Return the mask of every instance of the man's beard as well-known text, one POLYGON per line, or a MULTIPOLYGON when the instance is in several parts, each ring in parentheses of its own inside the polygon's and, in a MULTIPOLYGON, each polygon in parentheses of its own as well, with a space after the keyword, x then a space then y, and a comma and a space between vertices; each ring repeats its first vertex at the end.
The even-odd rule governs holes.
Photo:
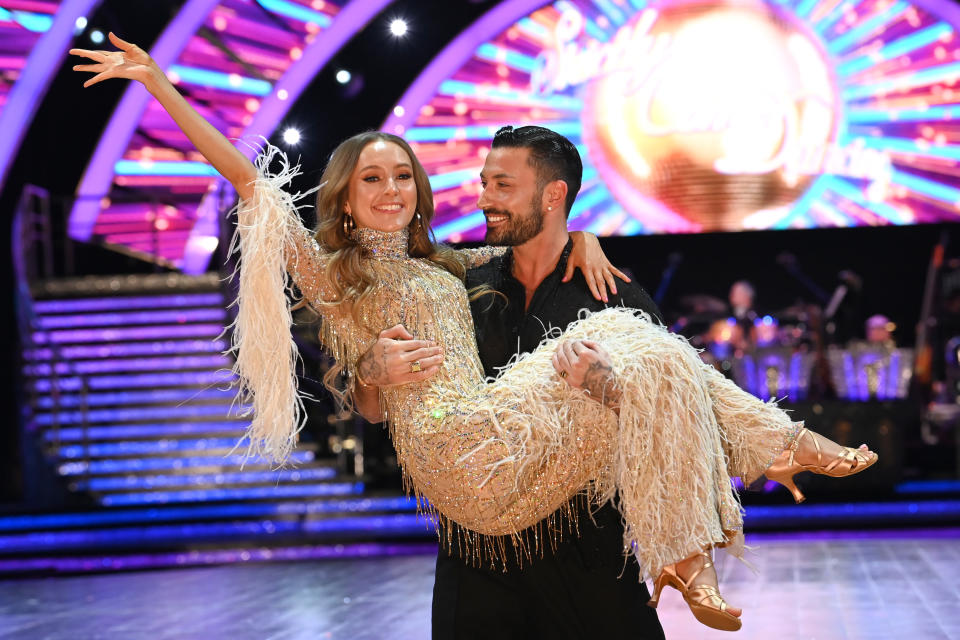
POLYGON ((521 217, 507 211, 489 208, 484 210, 484 214, 496 214, 508 216, 508 221, 495 228, 487 227, 485 238, 485 243, 494 246, 515 246, 523 244, 535 237, 544 229, 544 213, 538 197, 533 200, 529 214, 521 217))

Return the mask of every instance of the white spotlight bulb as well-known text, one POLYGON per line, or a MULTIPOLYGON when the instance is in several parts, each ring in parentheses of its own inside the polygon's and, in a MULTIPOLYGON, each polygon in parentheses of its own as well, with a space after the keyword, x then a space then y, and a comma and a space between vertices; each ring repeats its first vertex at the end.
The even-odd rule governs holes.
POLYGON ((390 24, 390 30, 393 35, 397 37, 402 37, 407 33, 408 27, 407 23, 402 19, 398 18, 393 20, 390 24))
POLYGON ((336 72, 336 81, 341 84, 346 84, 350 81, 351 77, 351 73, 344 69, 342 69, 336 72))
POLYGON ((99 44, 104 43, 105 37, 102 31, 98 30, 92 30, 89 35, 90 40, 95 44, 99 44))
POLYGON ((291 146, 296 145, 300 142, 301 138, 301 133, 296 129, 291 127, 286 129, 283 133, 283 139, 286 144, 291 146))

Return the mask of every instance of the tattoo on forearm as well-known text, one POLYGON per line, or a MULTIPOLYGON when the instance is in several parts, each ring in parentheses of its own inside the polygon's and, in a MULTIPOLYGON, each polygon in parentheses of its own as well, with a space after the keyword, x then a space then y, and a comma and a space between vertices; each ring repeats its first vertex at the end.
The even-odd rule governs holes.
POLYGON ((382 368, 376 357, 372 356, 368 353, 361 357, 357 365, 358 375, 367 383, 378 386, 377 383, 381 375, 383 375, 385 368, 382 368))
POLYGON ((599 362, 595 362, 590 364, 584 378, 582 386, 596 400, 611 409, 615 410, 619 409, 622 392, 617 382, 616 377, 611 366, 599 362))

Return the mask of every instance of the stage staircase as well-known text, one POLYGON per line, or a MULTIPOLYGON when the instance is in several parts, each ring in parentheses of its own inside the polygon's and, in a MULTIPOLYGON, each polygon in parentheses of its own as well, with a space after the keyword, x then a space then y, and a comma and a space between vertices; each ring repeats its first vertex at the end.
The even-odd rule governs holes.
POLYGON ((227 345, 220 335, 230 318, 219 278, 166 275, 83 279, 49 284, 34 298, 23 353, 25 446, 41 450, 41 466, 50 470, 67 494, 68 511, 0 516, 0 574, 63 569, 109 554, 122 559, 149 552, 152 557, 185 558, 191 553, 240 545, 245 549, 385 538, 432 535, 426 523, 416 516, 414 503, 402 495, 369 495, 362 479, 339 469, 335 457, 319 458, 317 443, 300 443, 288 468, 278 469, 263 459, 245 459, 246 407, 235 406, 230 357, 222 354, 227 345))

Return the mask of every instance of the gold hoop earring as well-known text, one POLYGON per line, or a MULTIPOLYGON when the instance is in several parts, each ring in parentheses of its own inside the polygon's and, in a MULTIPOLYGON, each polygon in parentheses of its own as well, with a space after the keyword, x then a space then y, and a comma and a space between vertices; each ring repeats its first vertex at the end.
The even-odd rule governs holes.
POLYGON ((345 211, 343 221, 343 230, 345 236, 349 237, 351 233, 356 227, 354 220, 351 214, 345 211))
POLYGON ((423 226, 422 221, 422 217, 419 211, 418 210, 415 214, 416 225, 418 229, 422 228, 423 226))

